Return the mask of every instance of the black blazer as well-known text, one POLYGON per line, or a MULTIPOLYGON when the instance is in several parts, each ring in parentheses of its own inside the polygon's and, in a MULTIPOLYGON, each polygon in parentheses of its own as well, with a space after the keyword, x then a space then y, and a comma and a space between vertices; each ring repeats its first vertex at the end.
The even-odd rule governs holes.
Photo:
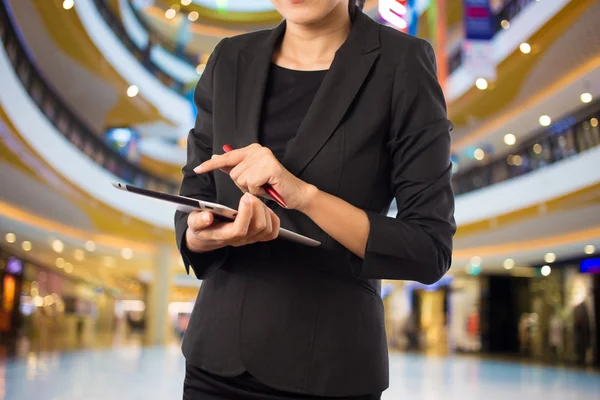
MULTIPOLYGON (((187 362, 217 374, 232 376, 247 371, 266 384, 288 391, 327 396, 350 396, 382 392, 388 385, 388 357, 379 279, 413 280, 431 284, 440 279, 451 265, 452 238, 455 231, 453 194, 451 186, 450 131, 443 94, 437 80, 433 49, 427 42, 383 26, 358 12, 348 38, 340 48, 298 132, 289 143, 281 163, 296 176, 366 211, 371 225, 364 260, 354 256, 300 212, 280 209, 268 202, 281 219, 281 226, 322 241, 321 248, 311 248, 279 240, 200 254, 189 251, 184 244, 188 215, 178 212, 175 218, 177 240, 188 274, 190 266, 202 284, 182 346, 187 362), (385 216, 394 197, 398 204, 396 219, 385 216)), ((199 117, 188 138, 188 156, 180 194, 212 201, 236 208, 242 194, 226 174, 219 171, 198 176, 191 170, 227 144, 238 148, 257 142, 261 104, 274 49, 285 30, 285 21, 277 28, 224 39, 217 45, 194 92, 199 117)))

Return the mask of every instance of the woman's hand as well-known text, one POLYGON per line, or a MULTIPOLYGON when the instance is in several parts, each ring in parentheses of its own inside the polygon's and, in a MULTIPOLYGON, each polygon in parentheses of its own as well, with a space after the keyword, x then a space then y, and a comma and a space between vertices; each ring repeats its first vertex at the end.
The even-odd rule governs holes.
POLYGON ((304 210, 317 188, 301 180, 285 169, 269 149, 258 144, 252 145, 220 155, 215 155, 209 160, 199 165, 193 170, 198 174, 208 172, 217 169, 229 174, 234 183, 244 192, 248 192, 256 196, 270 197, 261 187, 268 183, 279 193, 286 203, 289 209, 304 210))
POLYGON ((251 194, 245 194, 241 199, 235 221, 226 223, 216 222, 211 212, 191 212, 188 217, 188 228, 186 232, 186 243, 189 250, 196 252, 205 252, 228 246, 237 247, 252 243, 269 241, 278 237, 280 226, 280 221, 278 216, 261 201, 251 194))

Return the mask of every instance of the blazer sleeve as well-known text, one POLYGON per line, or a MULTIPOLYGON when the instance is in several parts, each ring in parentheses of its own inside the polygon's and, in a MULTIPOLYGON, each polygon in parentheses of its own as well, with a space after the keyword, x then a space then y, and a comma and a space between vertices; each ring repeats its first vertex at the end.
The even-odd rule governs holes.
POLYGON ((391 178, 391 187, 399 210, 395 219, 367 210, 370 228, 364 259, 353 259, 352 267, 354 276, 362 278, 411 280, 431 284, 441 279, 451 265, 453 238, 456 228, 454 217, 454 196, 451 184, 450 135, 453 125, 447 118, 446 104, 442 90, 437 79, 436 62, 433 50, 429 43, 421 39, 413 41, 413 50, 397 67, 393 91, 391 135, 387 146, 392 163, 391 178))
MULTIPOLYGON (((205 69, 195 89, 194 100, 197 110, 197 115, 194 128, 190 130, 187 141, 187 161, 182 170, 183 178, 180 191, 181 195, 212 202, 216 202, 216 190, 213 172, 197 175, 192 169, 210 158, 213 152, 213 122, 212 118, 213 98, 213 82, 215 68, 220 53, 226 39, 223 39, 215 48, 208 61, 205 69)), ((175 225, 176 241, 188 274, 191 267, 198 279, 203 279, 215 272, 223 263, 227 256, 227 247, 204 253, 195 253, 187 248, 185 239, 188 226, 187 219, 189 214, 178 211, 175 214, 175 225)))

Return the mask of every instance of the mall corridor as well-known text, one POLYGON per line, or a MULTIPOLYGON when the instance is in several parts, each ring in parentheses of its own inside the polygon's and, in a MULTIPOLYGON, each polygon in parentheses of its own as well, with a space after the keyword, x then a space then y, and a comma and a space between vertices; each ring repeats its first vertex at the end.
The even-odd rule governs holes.
MULTIPOLYGON (((264 393, 300 400, 309 393, 349 400, 377 397, 388 385, 384 400, 600 400, 600 53, 600 0, 0 0, 0 400, 182 400, 187 358, 195 375, 193 384, 222 379, 229 394, 248 381, 260 395, 235 396, 219 394, 217 400, 261 400, 264 393)), ((192 393, 185 400, 205 400, 207 393, 192 393)))

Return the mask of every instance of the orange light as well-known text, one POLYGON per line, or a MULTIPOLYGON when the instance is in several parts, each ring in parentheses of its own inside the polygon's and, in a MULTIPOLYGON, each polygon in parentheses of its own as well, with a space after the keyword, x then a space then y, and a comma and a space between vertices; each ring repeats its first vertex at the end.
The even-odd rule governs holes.
POLYGON ((14 306, 15 295, 16 287, 16 281, 14 277, 10 275, 5 275, 3 282, 3 292, 4 292, 2 300, 2 305, 3 311, 11 312, 14 306))

